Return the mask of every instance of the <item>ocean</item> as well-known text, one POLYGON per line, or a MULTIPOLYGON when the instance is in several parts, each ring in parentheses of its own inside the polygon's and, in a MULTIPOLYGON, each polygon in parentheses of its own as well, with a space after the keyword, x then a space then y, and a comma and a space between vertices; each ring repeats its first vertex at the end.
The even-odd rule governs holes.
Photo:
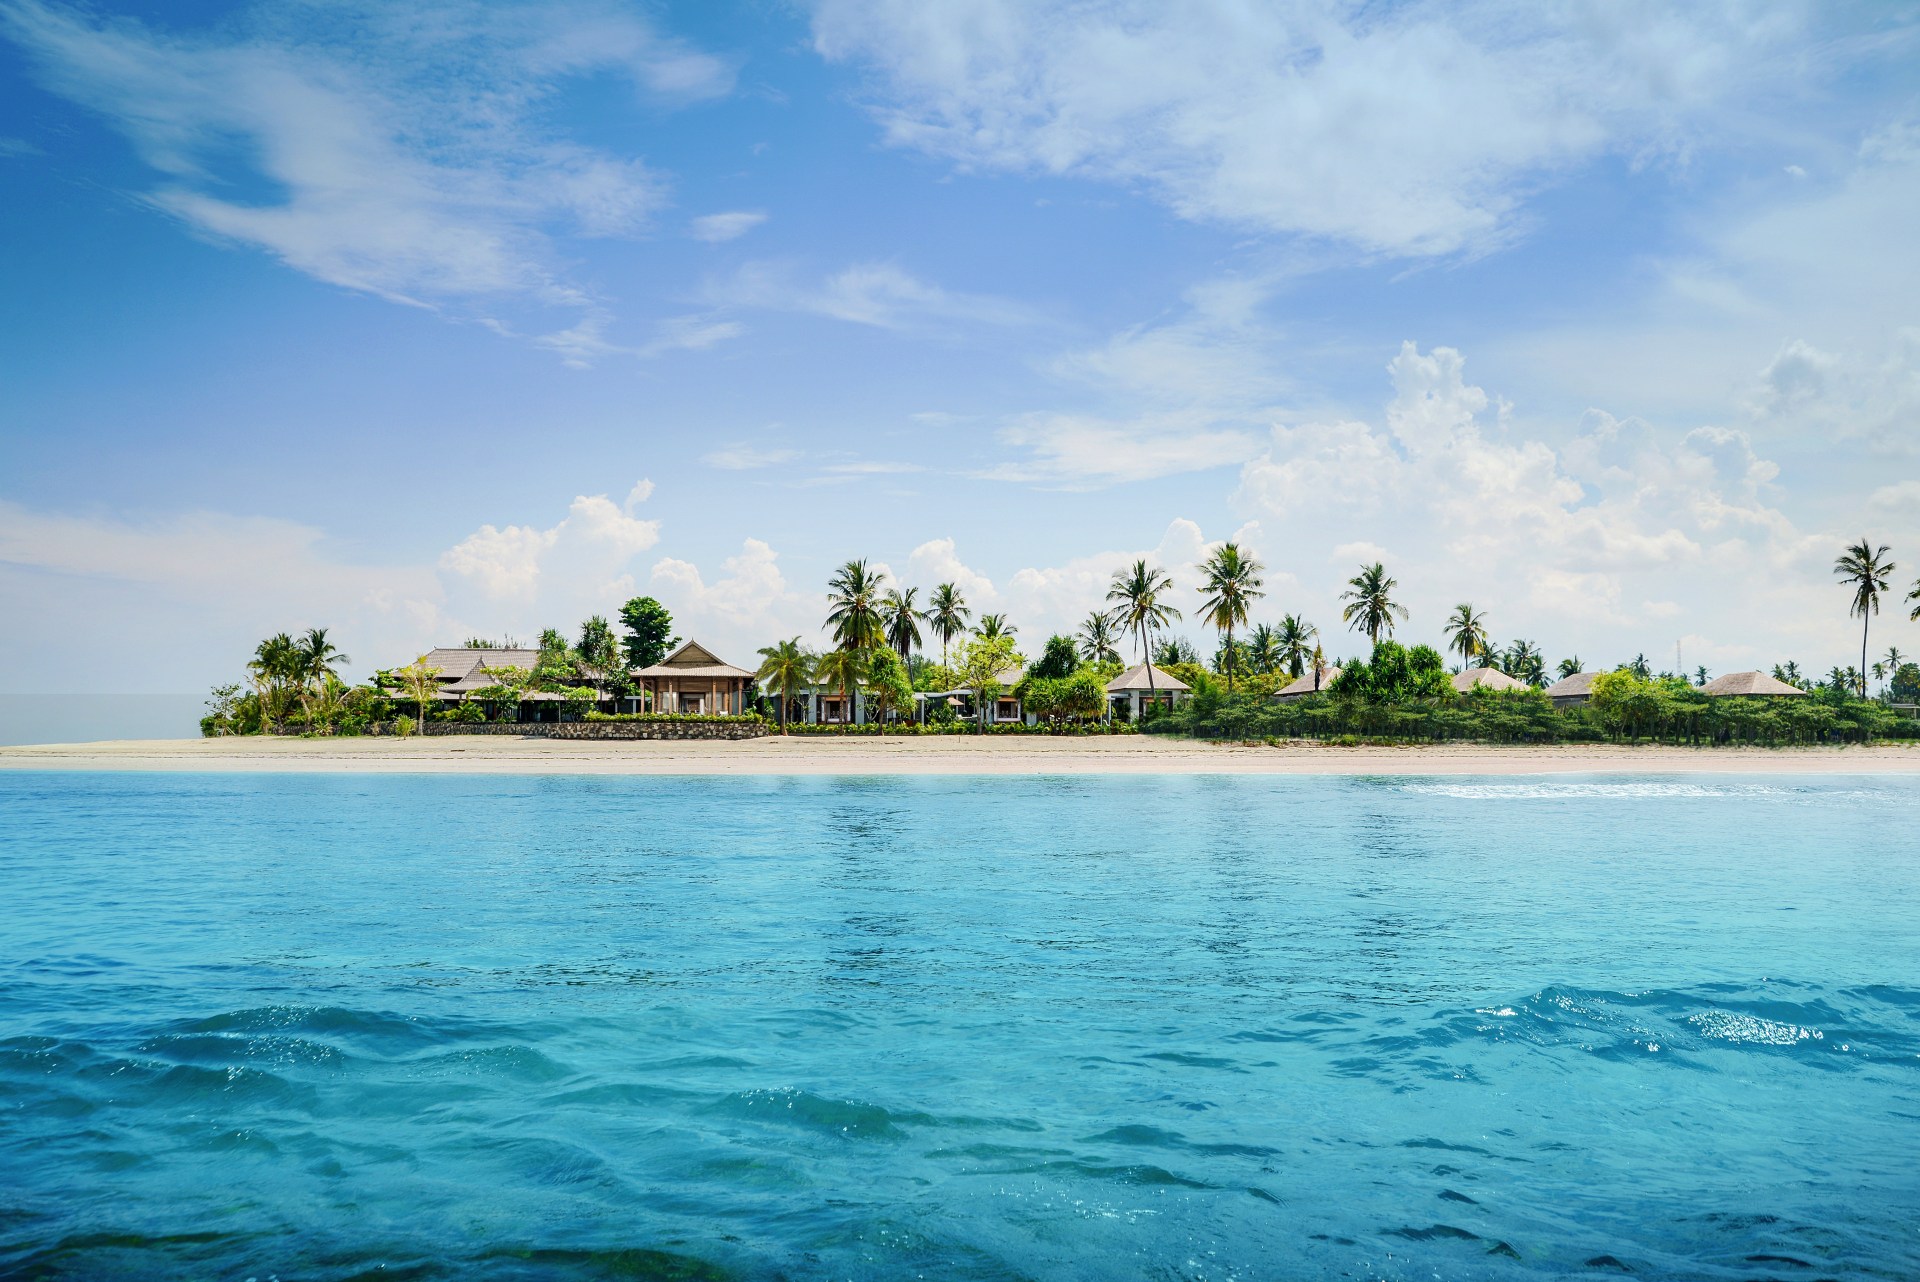
POLYGON ((1904 777, 1392 778, 1159 776, 1039 778, 654 778, 0 773, 0 1277, 56 1279, 1106 1279, 1909 1278, 1920 1276, 1920 780, 1904 777))

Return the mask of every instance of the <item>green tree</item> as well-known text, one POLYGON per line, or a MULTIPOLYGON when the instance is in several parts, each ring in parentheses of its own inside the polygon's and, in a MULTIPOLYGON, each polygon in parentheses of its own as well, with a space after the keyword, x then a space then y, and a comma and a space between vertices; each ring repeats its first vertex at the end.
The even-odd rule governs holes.
POLYGON ((913 702, 913 690, 904 665, 895 651, 884 646, 870 651, 865 676, 867 697, 870 708, 881 721, 890 721, 911 710, 913 702))
POLYGON ((1150 661, 1152 636, 1181 616, 1180 610, 1161 600, 1162 595, 1173 591, 1172 577, 1156 567, 1150 567, 1146 559, 1138 559, 1130 569, 1115 574, 1106 597, 1114 605, 1111 616, 1122 635, 1130 631, 1135 635, 1142 661, 1147 664, 1150 703, 1155 698, 1153 666, 1150 661))
POLYGON ((1460 655, 1463 668, 1474 667, 1473 659, 1488 652, 1490 644, 1484 614, 1478 611, 1469 603, 1460 603, 1446 623, 1445 634, 1449 639, 1448 649, 1460 655))
POLYGON ((593 681, 597 699, 603 697, 607 686, 623 674, 623 652, 606 618, 595 614, 583 623, 576 651, 579 669, 593 681))
POLYGON ((918 589, 909 587, 903 590, 891 589, 884 594, 880 609, 885 638, 904 664, 915 649, 921 645, 920 618, 915 605, 918 589))
POLYGON ((756 683, 776 696, 778 704, 780 729, 783 735, 787 734, 788 712, 791 701, 799 696, 812 681, 816 661, 803 649, 797 636, 757 651, 763 660, 755 676, 756 683))
POLYGON ((1232 694, 1239 653, 1234 644, 1234 629, 1247 624, 1249 605, 1264 596, 1261 562, 1241 552, 1236 542, 1228 541, 1210 555, 1200 566, 1202 584, 1201 620, 1224 635, 1228 694, 1232 694))
POLYGON ((988 708, 998 699, 1003 689, 1002 674, 1023 664, 1025 659, 1016 651, 1012 637, 1004 633, 993 635, 977 634, 962 647, 956 673, 961 687, 970 691, 974 699, 976 720, 981 730, 985 728, 988 708))
POLYGON ((1920 665, 1910 662, 1903 662, 1894 672, 1890 680, 1888 693, 1891 699, 1898 702, 1911 702, 1920 701, 1920 665))
POLYGON ((1078 720, 1092 720, 1103 716, 1108 708, 1105 683, 1095 671, 1084 668, 1061 682, 1056 699, 1056 707, 1062 715, 1078 720))
POLYGON ((672 616, 661 603, 652 597, 640 596, 629 599, 620 609, 619 615, 625 635, 621 640, 628 669, 641 669, 659 664, 678 646, 680 639, 674 634, 672 616))
POLYGON ((1834 572, 1844 586, 1852 590, 1849 613, 1862 619, 1861 665, 1858 674, 1860 697, 1865 698, 1865 671, 1867 665, 1868 627, 1870 616, 1879 612, 1880 594, 1888 590, 1891 576, 1897 567, 1888 557, 1891 548, 1885 545, 1875 548, 1864 538, 1848 548, 1835 562, 1834 572))
POLYGON ((324 691, 329 680, 338 681, 338 666, 350 663, 351 659, 329 640, 327 628, 310 628, 295 645, 291 666, 309 727, 314 727, 316 720, 315 700, 324 691))
POLYGON ((1199 666, 1199 656, 1194 646, 1187 638, 1180 636, 1172 636, 1162 639, 1154 649, 1152 663, 1163 670, 1179 666, 1199 666))
POLYGON ((1582 660, 1575 654, 1564 659, 1557 665, 1556 672, 1562 678, 1568 678, 1583 671, 1582 660))
POLYGON ((1545 659, 1531 640, 1515 640, 1505 651, 1497 656, 1499 669, 1508 675, 1536 686, 1544 684, 1545 659))
POLYGON ((949 657, 948 650, 953 639, 964 634, 972 614, 963 595, 954 583, 949 582, 938 585, 933 592, 923 618, 941 644, 941 667, 946 668, 949 657))
POLYGON ((866 676, 871 651, 865 648, 841 646, 820 656, 815 662, 814 679, 819 685, 836 691, 845 698, 849 719, 856 719, 858 691, 866 676))
POLYGON ((424 732, 428 706, 438 692, 439 682, 439 670, 428 664, 426 655, 422 654, 411 664, 389 674, 398 680, 410 699, 416 703, 419 721, 419 729, 424 732))
POLYGON ((1106 612, 1094 611, 1083 622, 1077 636, 1078 643, 1085 651, 1088 661, 1093 663, 1120 662, 1120 657, 1116 644, 1118 639, 1113 620, 1106 612))
POLYGON ((1304 674, 1309 659, 1321 662, 1316 644, 1317 628, 1298 614, 1288 614, 1282 617, 1278 630, 1276 643, 1279 651, 1279 660, 1290 676, 1297 679, 1304 674))
POLYGON ((868 650, 880 644, 885 636, 880 612, 881 592, 886 579, 884 574, 870 569, 865 559, 846 562, 829 581, 829 603, 831 607, 827 619, 839 648, 846 650, 868 650))
POLYGON ((1349 581, 1349 588, 1340 598, 1348 603, 1342 610, 1342 619, 1355 630, 1365 632, 1371 643, 1377 645, 1382 631, 1391 637, 1396 616, 1404 621, 1409 612, 1390 597, 1398 581, 1386 574, 1383 564, 1377 562, 1370 566, 1363 566, 1360 573, 1349 581))
POLYGON ((254 657, 247 665, 250 679, 261 711, 261 721, 263 732, 276 732, 288 709, 292 689, 300 674, 302 661, 299 647, 289 634, 282 632, 264 640, 257 646, 254 657))
POLYGON ((1039 658, 1031 665, 1028 675, 1039 680, 1060 680, 1069 676, 1080 667, 1080 657, 1073 639, 1063 635, 1055 634, 1048 639, 1039 658))

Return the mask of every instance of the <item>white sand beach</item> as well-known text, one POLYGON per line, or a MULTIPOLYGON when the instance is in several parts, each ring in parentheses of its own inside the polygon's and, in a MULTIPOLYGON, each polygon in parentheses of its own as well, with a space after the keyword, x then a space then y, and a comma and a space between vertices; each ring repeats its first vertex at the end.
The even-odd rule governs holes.
POLYGON ((1299 742, 1276 746, 1228 744, 1141 737, 853 738, 777 737, 727 742, 645 741, 574 741, 473 736, 410 738, 148 740, 0 747, 0 770, 218 771, 228 772, 715 775, 1032 775, 1102 773, 1433 775, 1569 773, 1920 773, 1920 744, 1785 749, 1445 744, 1396 747, 1345 747, 1299 742))

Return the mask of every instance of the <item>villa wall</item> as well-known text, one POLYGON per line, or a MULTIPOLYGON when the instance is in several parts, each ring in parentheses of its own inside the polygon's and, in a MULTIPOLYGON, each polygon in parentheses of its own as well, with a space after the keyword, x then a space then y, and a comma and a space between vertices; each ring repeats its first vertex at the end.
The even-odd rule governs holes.
POLYGON ((757 722, 729 722, 671 721, 637 722, 601 721, 468 724, 430 721, 424 731, 429 736, 471 735, 497 735, 586 740, 736 740, 761 737, 769 733, 767 725, 757 722))

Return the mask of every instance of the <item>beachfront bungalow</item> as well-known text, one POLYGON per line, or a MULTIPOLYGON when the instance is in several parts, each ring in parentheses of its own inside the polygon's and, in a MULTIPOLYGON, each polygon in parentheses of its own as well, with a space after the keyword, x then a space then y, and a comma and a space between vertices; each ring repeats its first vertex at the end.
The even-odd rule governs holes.
MULTIPOLYGON (((425 665, 436 671, 439 686, 432 702, 441 705, 455 705, 468 700, 475 691, 501 684, 497 675, 489 674, 511 669, 530 674, 539 660, 539 650, 512 648, 435 647, 424 658, 425 665)), ((562 696, 546 692, 526 691, 520 695, 518 719, 522 721, 550 721, 559 719, 562 696)), ((388 691, 389 697, 411 704, 411 698, 398 689, 388 691)))
POLYGON ((1583 705, 1591 700, 1594 681, 1601 674, 1592 672, 1573 673, 1550 686, 1544 691, 1556 709, 1583 705))
MULTIPOLYGON (((988 713, 989 724, 1018 724, 1032 721, 1025 713, 1022 701, 1014 694, 1015 688, 1024 677, 1024 667, 1012 667, 997 674, 996 680, 1002 689, 988 713)), ((945 691, 915 692, 915 720, 925 722, 931 709, 943 701, 955 701, 963 719, 973 719, 973 690, 964 687, 945 691)))
POLYGON ((1316 668, 1312 668, 1285 686, 1275 691, 1272 697, 1280 699, 1295 699, 1318 693, 1328 689, 1341 673, 1341 667, 1323 665, 1316 668))
POLYGON ((1127 708, 1130 718, 1136 722, 1140 719, 1144 708, 1152 706, 1174 707, 1188 697, 1191 688, 1171 674, 1156 666, 1152 667, 1149 679, 1149 665, 1141 664, 1128 669, 1105 686, 1110 710, 1117 704, 1127 708))
POLYGON ((1704 694, 1716 697, 1745 696, 1770 697, 1804 697, 1806 691, 1756 670, 1722 675, 1700 688, 1704 694))
POLYGON ((1466 694, 1477 688, 1493 691, 1513 691, 1529 689, 1528 685, 1495 668, 1482 666, 1468 669, 1452 676, 1451 682, 1455 691, 1460 694, 1466 694))
POLYGON ((640 698, 631 701, 653 712, 687 715, 742 715, 746 710, 746 689, 753 679, 753 673, 727 663, 691 639, 660 663, 630 672, 642 691, 640 698))

